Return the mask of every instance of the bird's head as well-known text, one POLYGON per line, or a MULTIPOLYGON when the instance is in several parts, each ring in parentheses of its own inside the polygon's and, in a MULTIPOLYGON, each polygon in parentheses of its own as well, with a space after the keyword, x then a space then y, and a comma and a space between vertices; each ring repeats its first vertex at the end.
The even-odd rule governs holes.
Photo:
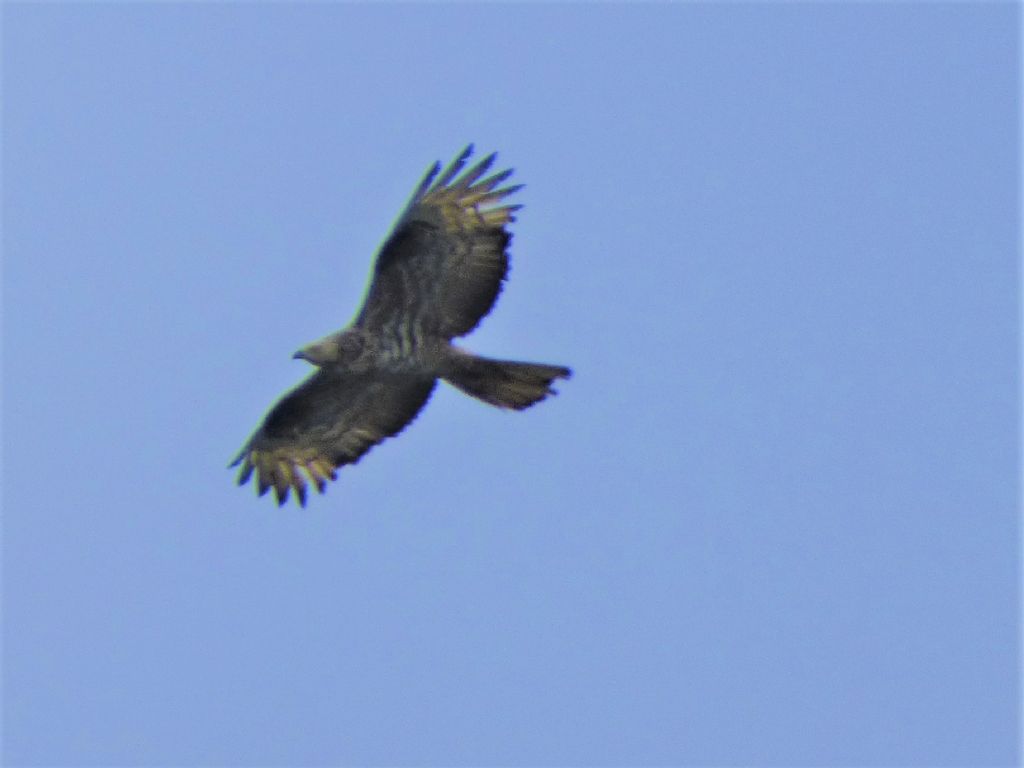
POLYGON ((359 358, 364 348, 364 343, 361 333, 352 329, 332 334, 305 346, 293 355, 293 359, 301 359, 317 366, 342 365, 353 362, 359 358))
POLYGON ((314 365, 319 366, 327 365, 337 361, 338 357, 338 343, 331 337, 328 337, 309 344, 297 351, 293 356, 294 359, 302 359, 314 365))

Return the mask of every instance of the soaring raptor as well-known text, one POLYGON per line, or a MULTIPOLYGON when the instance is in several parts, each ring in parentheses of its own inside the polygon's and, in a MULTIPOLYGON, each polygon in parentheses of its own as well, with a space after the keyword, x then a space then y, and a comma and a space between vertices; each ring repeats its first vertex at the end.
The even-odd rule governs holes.
POLYGON ((493 153, 462 173, 473 148, 471 144, 442 172, 438 162, 429 169, 376 256, 371 284, 361 309, 349 326, 304 347, 293 356, 313 364, 318 370, 275 404, 230 466, 241 465, 237 483, 245 484, 255 472, 260 496, 273 487, 278 504, 283 505, 292 489, 304 507, 307 496, 307 477, 322 494, 328 479, 335 480, 338 467, 358 461, 370 448, 404 429, 425 405, 440 377, 471 396, 498 407, 522 410, 554 393, 552 381, 572 375, 564 366, 495 360, 475 355, 452 345, 452 339, 469 333, 493 307, 508 272, 509 226, 519 205, 508 205, 505 200, 522 186, 501 186, 513 172, 509 169, 486 177, 495 159, 493 153))

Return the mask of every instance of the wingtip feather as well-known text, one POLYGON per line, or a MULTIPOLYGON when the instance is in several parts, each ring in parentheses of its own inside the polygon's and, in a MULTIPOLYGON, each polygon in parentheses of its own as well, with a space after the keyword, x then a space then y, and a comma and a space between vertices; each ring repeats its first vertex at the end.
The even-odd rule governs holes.
POLYGON ((255 468, 247 456, 244 463, 241 468, 237 480, 237 484, 240 486, 245 484, 250 478, 255 468))
POLYGON ((483 192, 487 192, 493 189, 507 179, 514 173, 514 169, 509 168, 485 179, 474 185, 473 189, 483 192))
POLYGON ((285 504, 289 497, 290 486, 275 486, 275 496, 277 505, 281 507, 285 504))
POLYGON ((473 151, 473 144, 469 143, 463 150, 440 175, 431 187, 437 189, 447 186, 458 174, 464 166, 467 160, 471 155, 473 151))
POLYGON ((475 165, 465 172, 454 186, 461 190, 466 190, 472 187, 475 182, 488 171, 495 161, 497 157, 497 152, 492 152, 475 165))
POLYGON ((417 199, 425 193, 430 188, 431 184, 441 168, 440 162, 435 161, 427 171, 417 186, 413 194, 413 200, 417 199))

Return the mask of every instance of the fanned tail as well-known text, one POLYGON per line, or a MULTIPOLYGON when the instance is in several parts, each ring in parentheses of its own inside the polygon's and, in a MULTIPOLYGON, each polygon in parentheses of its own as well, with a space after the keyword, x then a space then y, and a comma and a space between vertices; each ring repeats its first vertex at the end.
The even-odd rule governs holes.
POLYGON ((556 394, 551 384, 557 379, 571 377, 571 371, 568 367, 546 364, 493 360, 459 351, 451 357, 443 378, 466 394, 498 407, 522 410, 542 400, 549 395, 556 394))

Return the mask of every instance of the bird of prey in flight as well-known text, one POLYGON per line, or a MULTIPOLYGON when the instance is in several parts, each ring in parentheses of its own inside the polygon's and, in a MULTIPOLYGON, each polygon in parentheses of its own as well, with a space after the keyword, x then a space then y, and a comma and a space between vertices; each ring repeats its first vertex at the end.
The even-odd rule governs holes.
POLYGON ((472 151, 471 144, 443 170, 437 162, 428 170, 376 255, 371 283, 361 309, 347 327, 305 346, 293 355, 316 366, 316 371, 273 406, 231 465, 241 465, 237 483, 245 484, 255 472, 260 496, 273 487, 278 504, 284 504, 292 489, 301 505, 307 502, 307 477, 321 494, 342 465, 356 462, 376 444, 399 433, 423 408, 440 378, 469 395, 499 408, 522 410, 555 393, 552 382, 572 375, 565 366, 488 359, 455 346, 451 340, 469 333, 493 307, 508 273, 509 225, 519 207, 505 202, 522 185, 502 186, 513 170, 487 175, 496 157, 493 153, 463 172, 472 151))

